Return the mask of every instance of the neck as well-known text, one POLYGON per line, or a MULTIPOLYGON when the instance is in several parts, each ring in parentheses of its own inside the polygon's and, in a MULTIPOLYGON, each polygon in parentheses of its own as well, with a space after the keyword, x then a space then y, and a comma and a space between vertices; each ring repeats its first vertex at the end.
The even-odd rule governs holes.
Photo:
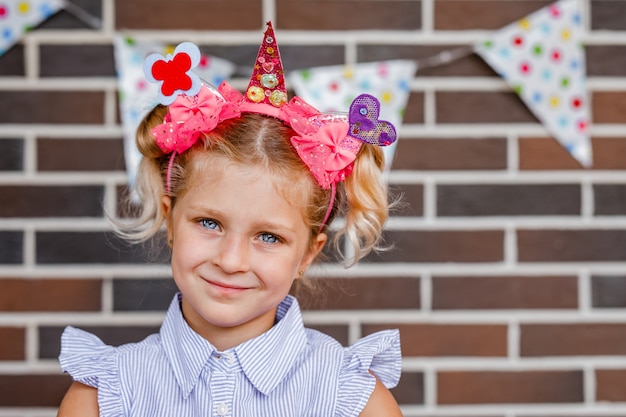
POLYGON ((207 321, 201 316, 187 303, 183 296, 182 307, 182 311, 184 319, 191 328, 215 347, 219 351, 224 351, 239 345, 260 335, 273 327, 275 320, 277 306, 267 312, 245 323, 226 327, 207 321))

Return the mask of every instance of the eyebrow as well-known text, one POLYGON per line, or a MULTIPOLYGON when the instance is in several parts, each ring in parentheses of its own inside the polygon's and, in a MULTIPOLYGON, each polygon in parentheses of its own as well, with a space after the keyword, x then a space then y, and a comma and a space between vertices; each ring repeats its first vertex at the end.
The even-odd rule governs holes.
MULTIPOLYGON (((270 221, 263 220, 253 225, 257 229, 266 229, 284 231, 295 233, 295 229, 287 225, 270 221)), ((212 217, 222 218, 227 217, 222 211, 198 206, 190 206, 189 209, 194 213, 199 213, 203 216, 212 217)))

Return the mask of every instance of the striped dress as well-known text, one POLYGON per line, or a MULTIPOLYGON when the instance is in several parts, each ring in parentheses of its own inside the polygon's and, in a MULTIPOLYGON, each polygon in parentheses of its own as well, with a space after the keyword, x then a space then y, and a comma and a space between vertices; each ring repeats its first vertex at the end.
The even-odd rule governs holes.
POLYGON ((100 416, 111 417, 133 416, 182 417, 208 416, 223 417, 304 417, 359 416, 374 389, 375 380, 370 371, 388 388, 395 386, 400 378, 401 358, 398 330, 388 330, 369 335, 347 348, 327 335, 304 327, 296 298, 288 296, 278 307, 276 324, 268 331, 257 337, 225 351, 218 351, 206 340, 193 331, 184 320, 180 307, 180 293, 172 301, 159 333, 151 335, 141 342, 114 347, 106 345, 93 334, 68 326, 62 335, 61 368, 79 382, 97 388, 100 416))

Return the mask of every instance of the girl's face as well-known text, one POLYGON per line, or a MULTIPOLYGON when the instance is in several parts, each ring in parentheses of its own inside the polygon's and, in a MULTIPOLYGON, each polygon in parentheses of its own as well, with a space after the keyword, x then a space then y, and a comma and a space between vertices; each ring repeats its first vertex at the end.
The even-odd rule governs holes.
POLYGON ((175 282, 182 293, 182 308, 185 319, 193 329, 221 350, 237 345, 264 332, 273 326, 277 306, 285 297, 298 273, 307 269, 326 241, 326 235, 320 233, 311 246, 310 232, 302 216, 303 210, 285 199, 282 193, 278 192, 272 177, 261 169, 231 164, 216 164, 220 167, 204 168, 196 172, 190 180, 188 190, 177 202, 172 210, 170 198, 164 196, 163 203, 168 219, 168 235, 172 242, 172 269, 175 282))

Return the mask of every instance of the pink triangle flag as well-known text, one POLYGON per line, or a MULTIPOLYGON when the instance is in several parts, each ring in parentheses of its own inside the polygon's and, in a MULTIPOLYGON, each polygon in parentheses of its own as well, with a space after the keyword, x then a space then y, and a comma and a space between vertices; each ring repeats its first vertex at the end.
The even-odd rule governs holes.
POLYGON ((584 166, 588 167, 592 165, 592 152, 589 134, 590 112, 586 89, 585 55, 582 42, 583 24, 578 0, 561 0, 543 8, 495 32, 490 39, 475 45, 475 50, 516 92, 533 113, 570 154, 584 166))

